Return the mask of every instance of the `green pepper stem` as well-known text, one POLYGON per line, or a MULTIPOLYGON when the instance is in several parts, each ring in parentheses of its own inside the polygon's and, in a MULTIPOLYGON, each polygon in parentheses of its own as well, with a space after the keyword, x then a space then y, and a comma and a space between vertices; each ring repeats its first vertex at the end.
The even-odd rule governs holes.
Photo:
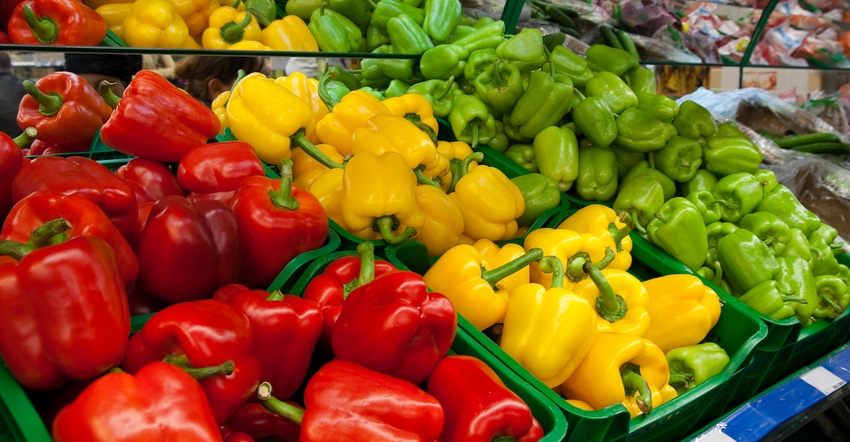
POLYGON ((269 294, 266 299, 268 301, 279 301, 284 299, 284 295, 279 289, 271 292, 269 294))
POLYGON ((552 274, 552 280, 549 288, 563 288, 564 284, 564 268, 559 258, 549 255, 551 256, 544 256, 538 260, 538 268, 543 272, 552 274))
POLYGON ((693 374, 683 373, 679 372, 675 373, 670 372, 668 384, 675 387, 679 385, 681 389, 687 390, 692 382, 695 380, 693 374))
POLYGON ((793 294, 791 295, 782 295, 781 298, 784 304, 785 303, 791 303, 808 304, 807 300, 803 297, 797 296, 793 296, 793 294))
POLYGON ((334 108, 339 102, 333 98, 329 92, 327 91, 328 83, 334 80, 339 75, 338 72, 326 68, 324 72, 319 77, 318 95, 328 108, 329 112, 332 112, 334 108))
POLYGON ((831 309, 835 310, 839 314, 845 310, 837 303, 837 296, 833 291, 829 290, 823 290, 818 292, 819 301, 828 305, 831 309))
POLYGON ((604 269, 613 262, 616 257, 616 253, 610 247, 606 247, 603 258, 596 263, 592 263, 590 256, 587 252, 583 251, 578 252, 567 260, 567 270, 566 275, 571 282, 577 282, 585 279, 587 276, 583 269, 584 263, 591 263, 596 268, 600 270, 604 269))
POLYGON ((436 145, 439 141, 437 137, 437 134, 432 127, 426 124, 421 120, 421 116, 419 114, 412 112, 404 114, 404 118, 415 125, 418 128, 427 134, 433 143, 436 145))
POLYGON ((370 241, 363 241, 355 248, 360 258, 360 270, 357 278, 343 285, 343 300, 356 288, 372 281, 375 276, 375 265, 374 244, 370 241))
POLYGON ((13 138, 13 141, 18 147, 23 148, 31 144, 36 137, 38 132, 36 128, 32 126, 29 126, 19 135, 13 138))
POLYGON ((515 273, 534 262, 540 260, 543 256, 543 251, 539 248, 532 248, 521 256, 498 267, 485 271, 482 266, 481 277, 493 287, 501 280, 515 273))
POLYGON ((448 94, 455 82, 455 76, 450 76, 444 83, 436 94, 432 94, 435 100, 441 99, 447 94, 448 94))
POLYGON ((311 157, 324 166, 330 169, 337 168, 343 168, 344 165, 335 162, 322 152, 311 142, 307 138, 305 129, 302 128, 295 132, 290 138, 292 144, 300 148, 311 157))
POLYGON ((475 149, 477 147, 479 138, 479 128, 477 124, 472 125, 472 143, 470 143, 471 148, 475 149))
POLYGON ((636 402, 638 407, 644 415, 649 415, 653 409, 652 398, 652 392, 646 380, 640 375, 638 367, 633 364, 628 363, 621 372, 621 376, 626 395, 633 397, 637 393, 636 402))
POLYGON ((446 193, 454 192, 457 183, 462 175, 462 160, 455 158, 450 161, 450 168, 452 179, 446 193))
POLYGON ((620 222, 626 225, 622 228, 617 228, 616 223, 609 223, 608 231, 609 231, 616 246, 616 252, 623 252, 622 240, 628 236, 635 227, 633 219, 627 212, 623 211, 619 215, 620 222))
POLYGON ((257 389, 257 396, 264 408, 275 414, 285 418, 295 423, 301 425, 303 418, 304 410, 280 400, 272 396, 272 385, 268 382, 261 382, 257 389))
MULTIPOLYGON (((469 173, 469 168, 470 164, 474 161, 479 162, 484 159, 484 152, 474 152, 463 159, 461 163, 457 174, 458 176, 458 180, 469 173)), ((454 187, 451 188, 454 189, 454 187)))
POLYGON ((396 217, 392 215, 385 215, 375 218, 373 221, 373 229, 381 234, 383 240, 392 245, 397 245, 415 236, 417 232, 415 228, 409 225, 401 234, 394 234, 393 232, 398 226, 398 221, 396 217))
POLYGON ((434 179, 428 177, 424 174, 423 170, 425 165, 419 166, 413 170, 416 177, 418 184, 429 185, 442 189, 440 182, 440 178, 438 177, 434 179))
POLYGON ((117 108, 121 98, 112 91, 111 87, 114 83, 110 82, 107 80, 102 80, 98 85, 98 92, 99 94, 109 106, 113 109, 117 108))
POLYGON ((24 19, 38 41, 44 44, 49 44, 54 42, 58 38, 59 32, 59 28, 56 22, 47 16, 37 17, 32 8, 32 1, 24 4, 22 11, 24 19))
POLYGON ((604 276, 601 270, 596 268, 588 262, 585 262, 582 267, 583 271, 589 276, 596 286, 601 295, 597 298, 596 304, 597 314, 606 321, 613 322, 623 318, 627 312, 628 307, 624 299, 620 295, 616 294, 610 284, 604 276))
MULTIPOLYGON (((631 224, 634 226, 634 230, 637 230, 640 235, 646 237, 647 233, 645 227, 642 226, 639 219, 639 216, 637 216, 631 212, 627 213, 628 217, 631 220, 631 224)), ((635 208, 634 211, 638 211, 635 208)))
POLYGON ((269 190, 269 196, 272 203, 275 207, 280 209, 297 210, 300 206, 292 191, 292 184, 293 178, 292 165, 293 163, 291 159, 283 159, 280 164, 280 185, 277 191, 273 189, 269 190))
POLYGON ((43 224, 32 231, 29 241, 25 244, 14 240, 6 240, 0 241, 0 256, 9 256, 18 261, 19 261, 28 253, 40 247, 48 245, 58 235, 63 234, 72 227, 65 218, 57 218, 43 224))
POLYGON ((39 114, 46 116, 51 116, 57 114, 61 108, 64 102, 63 97, 58 93, 54 92, 46 94, 40 90, 32 80, 24 80, 23 83, 24 88, 29 95, 39 104, 39 114))
POLYGON ((245 15, 240 22, 231 21, 221 26, 220 31, 220 35, 223 41, 229 44, 234 44, 242 40, 245 32, 246 27, 250 25, 253 19, 253 14, 249 11, 245 11, 245 15))
POLYGON ((235 365, 232 360, 228 360, 218 366, 202 367, 198 368, 192 367, 186 355, 174 355, 168 354, 162 361, 176 366, 180 368, 195 379, 198 380, 218 375, 229 375, 233 373, 235 369, 235 365))

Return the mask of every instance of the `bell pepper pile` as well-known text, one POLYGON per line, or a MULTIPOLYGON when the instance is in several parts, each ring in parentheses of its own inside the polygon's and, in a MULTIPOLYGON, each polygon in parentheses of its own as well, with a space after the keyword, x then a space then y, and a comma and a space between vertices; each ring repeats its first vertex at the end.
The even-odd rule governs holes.
POLYGON ((428 287, 441 292, 451 299, 459 314, 494 340, 504 351, 543 383, 562 395, 570 404, 596 410, 617 404, 624 405, 632 417, 644 414, 721 372, 728 362, 728 355, 716 344, 704 341, 721 316, 721 304, 718 295, 697 276, 683 274, 658 277, 642 281, 630 273, 632 244, 629 235, 633 225, 627 213, 618 214, 608 206, 592 204, 575 211, 555 227, 534 229, 527 234, 522 245, 508 242, 502 245, 486 240, 455 246, 439 257, 423 276, 428 287))

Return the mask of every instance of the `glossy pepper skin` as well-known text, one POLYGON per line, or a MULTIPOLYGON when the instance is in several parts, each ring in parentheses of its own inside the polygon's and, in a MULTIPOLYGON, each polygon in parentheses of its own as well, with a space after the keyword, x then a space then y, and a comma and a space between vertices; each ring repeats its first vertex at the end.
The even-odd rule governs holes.
POLYGON ((34 135, 36 129, 30 129, 28 135, 26 131, 14 138, 9 134, 0 132, 0 217, 5 218, 13 204, 11 192, 12 184, 16 175, 24 165, 24 157, 21 144, 25 145, 31 141, 31 135, 34 135))
POLYGON ((305 133, 309 141, 315 143, 319 142, 318 136, 315 131, 315 127, 317 122, 330 112, 328 107, 322 100, 319 91, 320 84, 318 80, 314 78, 308 77, 303 73, 299 72, 294 72, 289 75, 277 77, 274 82, 284 87, 310 106, 311 111, 310 121, 306 128, 305 133))
POLYGON ((113 173, 130 185, 136 196, 137 203, 154 202, 168 195, 185 195, 188 191, 182 187, 176 174, 168 165, 159 161, 136 157, 118 167, 113 173))
POLYGON ((455 81, 454 77, 451 77, 447 80, 433 79, 415 83, 411 85, 407 92, 421 95, 428 100, 432 107, 433 111, 435 117, 445 117, 451 112, 453 100, 455 95, 462 93, 458 85, 455 81))
POLYGON ((358 27, 349 19, 343 15, 328 8, 321 7, 314 10, 308 22, 308 28, 314 37, 318 45, 319 49, 323 52, 355 52, 360 51, 365 44, 362 33, 358 27))
POLYGON ((670 124, 660 120, 635 107, 625 109, 617 118, 617 136, 613 144, 627 151, 641 153, 656 151, 663 149, 667 143, 675 134, 675 128, 670 124))
MULTIPOLYGON (((552 65, 556 72, 563 74, 571 78, 575 87, 580 88, 584 88, 586 84, 594 75, 587 65, 587 60, 564 46, 560 45, 554 48, 550 53, 548 63, 552 65)), ((548 68, 545 64, 543 69, 548 68)))
POLYGON ((661 185, 658 181, 647 175, 639 175, 624 183, 619 189, 612 206, 615 211, 628 213, 633 221, 636 229, 640 232, 645 231, 646 226, 655 219, 655 215, 665 202, 663 189, 661 185))
POLYGON ((545 128, 558 123, 565 114, 570 110, 573 96, 573 87, 572 80, 567 76, 541 70, 534 70, 529 76, 527 87, 511 110, 508 118, 503 119, 504 125, 515 127, 516 131, 513 136, 506 131, 508 135, 516 141, 530 141, 545 128))
POLYGON ((36 81, 24 80, 23 84, 27 92, 18 106, 17 121, 21 128, 35 127, 37 131, 36 138, 72 151, 88 151, 96 132, 111 117, 112 109, 89 83, 81 76, 72 72, 58 71, 49 74, 36 81))
POLYGON ((171 83, 161 75, 149 70, 142 70, 134 76, 110 117, 101 128, 100 137, 105 144, 125 154, 166 162, 178 162, 190 149, 205 144, 220 132, 220 121, 212 110, 171 83), (169 130, 161 130, 165 126, 169 130))
POLYGON ((812 266, 810 262, 800 257, 791 256, 775 258, 780 268, 775 276, 780 292, 799 299, 788 302, 794 310, 794 315, 804 327, 811 324, 813 314, 819 303, 816 286, 812 272, 812 266))
POLYGON ((423 28, 433 41, 442 42, 447 41, 459 23, 462 13, 461 5, 458 1, 452 0, 425 0, 424 5, 424 20, 422 24, 423 28))
POLYGON ((624 50, 600 44, 595 44, 588 48, 585 54, 588 64, 592 71, 597 72, 608 72, 620 77, 629 70, 638 66, 638 60, 633 56, 624 50))
POLYGON ((730 359, 725 350, 716 343, 712 342, 706 342, 697 344, 678 347, 666 351, 666 356, 670 372, 670 384, 676 388, 678 394, 681 394, 704 382, 713 376, 723 371, 730 359))
POLYGON ((780 219, 772 213, 763 211, 756 211, 743 216, 738 223, 739 227, 749 230, 756 234, 770 249, 775 256, 782 256, 788 244, 791 240, 792 234, 791 229, 780 219))
POLYGON ((445 421, 440 440, 446 442, 487 442, 506 437, 516 441, 536 441, 543 437, 543 430, 524 401, 506 386, 491 367, 477 357, 465 355, 449 355, 442 359, 429 376, 427 382, 427 391, 439 401, 444 410, 445 421))
POLYGON ((685 198, 674 197, 663 204, 658 210, 658 215, 648 223, 646 229, 650 239, 654 243, 694 271, 702 266, 708 250, 707 234, 705 225, 701 215, 694 204, 685 198))
MULTIPOLYGON (((287 441, 293 441, 298 440, 300 432, 300 425, 287 418, 274 413, 266 408, 259 401, 252 401, 244 404, 232 414, 224 426, 232 432, 239 432, 247 435, 252 439, 243 442, 272 439, 287 441)), ((297 407, 304 408, 295 401, 285 401, 290 404, 297 407)))
POLYGON ((132 10, 124 22, 124 39, 130 47, 153 48, 178 48, 197 49, 201 46, 195 41, 190 33, 188 25, 177 11, 173 3, 168 0, 142 0, 133 2, 132 10))
POLYGON ((740 228, 718 240, 717 248, 718 258, 724 272, 724 276, 736 292, 732 294, 744 294, 757 285, 769 280, 772 280, 779 270, 779 264, 768 248, 754 232, 740 228))
POLYGON ((66 0, 30 0, 19 2, 13 11, 6 27, 11 42, 16 44, 74 46, 97 46, 102 42, 107 32, 107 24, 103 17, 92 8, 78 1, 66 0))
POLYGON ((597 329, 599 333, 608 332, 628 333, 638 336, 644 336, 650 325, 650 317, 646 307, 649 301, 649 294, 647 290, 637 278, 626 271, 617 269, 607 269, 601 270, 586 262, 582 267, 588 275, 587 279, 577 282, 573 289, 576 294, 585 299, 593 305, 597 318, 597 329))
POLYGON ((615 153, 610 149, 591 145, 585 147, 579 146, 579 172, 575 184, 575 190, 579 197, 586 201, 611 201, 618 193, 618 182, 617 159, 615 153))
POLYGON ((340 154, 345 155, 351 154, 351 138, 354 131, 360 127, 364 127, 371 117, 378 114, 387 114, 392 113, 379 99, 362 90, 353 90, 343 96, 342 100, 333 106, 329 104, 330 113, 316 123, 316 132, 321 142, 334 146, 340 154))
POLYGON ((402 155, 410 169, 415 169, 420 166, 424 166, 432 162, 436 156, 436 145, 429 135, 403 116, 392 114, 379 114, 370 118, 365 126, 354 130, 351 141, 352 154, 356 155, 362 152, 370 152, 376 155, 381 155, 385 152, 390 151, 396 152, 402 155))
POLYGON ((428 256, 433 257, 441 255, 451 248, 461 243, 464 229, 463 216, 455 201, 446 194, 441 188, 430 185, 418 185, 414 190, 417 205, 425 216, 425 221, 418 231, 416 239, 425 245, 428 256))
POLYGON ((615 253, 615 259, 610 263, 611 268, 616 268, 626 270, 631 267, 632 259, 631 253, 633 245, 632 240, 629 234, 634 227, 629 217, 623 213, 618 213, 610 207, 602 204, 591 204, 577 210, 557 225, 557 229, 565 229, 594 235, 600 237, 605 245, 611 248, 615 253))
POLYGON ((801 229, 807 237, 821 226, 820 218, 815 214, 804 206, 789 188, 785 185, 779 184, 765 194, 755 210, 771 212, 785 222, 789 227, 801 229))
POLYGON ((255 288, 268 287, 286 265, 302 253, 317 249, 327 241, 329 228, 328 217, 319 200, 311 193, 301 189, 292 183, 291 159, 281 162, 280 179, 255 176, 244 179, 239 185, 230 204, 236 221, 238 235, 239 253, 242 264, 239 281, 255 288))
POLYGON ((512 110, 524 91, 523 83, 519 69, 515 66, 497 58, 489 67, 484 69, 471 81, 476 95, 490 107, 495 118, 499 118, 506 113, 512 110))
POLYGON ((513 64, 522 72, 530 72, 541 67, 548 59, 543 42, 543 36, 541 31, 536 28, 523 28, 496 47, 496 53, 499 58, 504 61, 513 64))
POLYGON ((739 296, 739 299, 759 313, 774 319, 785 319, 793 317, 795 312, 790 302, 795 301, 801 301, 802 298, 787 295, 780 291, 778 282, 772 279, 761 282, 754 286, 749 290, 739 296))
POLYGON ((452 108, 448 115, 448 119, 456 139, 462 141, 469 143, 473 148, 479 144, 487 144, 496 134, 495 119, 483 101, 474 95, 458 94, 453 97, 452 108))
POLYGON ((540 173, 551 178, 557 182, 561 191, 566 192, 571 188, 579 173, 579 151, 578 142, 572 129, 567 126, 549 126, 535 135, 533 142, 534 154, 538 161, 540 169, 540 173))
POLYGON ((236 190, 242 180, 252 176, 264 176, 266 172, 263 166, 250 144, 242 141, 226 141, 206 144, 187 151, 186 155, 179 161, 176 172, 177 182, 182 189, 197 194, 209 194, 221 192, 232 192, 236 190))
POLYGON ((53 421, 52 435, 55 440, 64 442, 85 441, 179 440, 193 442, 222 441, 221 434, 204 391, 198 381, 182 369, 171 364, 157 361, 142 367, 135 375, 123 372, 108 373, 93 382, 70 404, 62 409, 53 421), (129 426, 127 418, 134 423, 129 426))
MULTIPOLYGON (((836 275, 822 275, 814 277, 815 286, 818 296, 818 305, 812 316, 817 319, 833 319, 839 316, 847 308, 850 303, 850 291, 844 278, 836 275)), ((846 266, 843 271, 846 273, 846 266)))
POLYGON ((721 304, 717 293, 705 284, 695 275, 678 274, 658 277, 643 281, 643 285, 649 294, 649 300, 646 307, 650 317, 650 325, 644 337, 655 343, 665 353, 675 348, 698 344, 703 340, 718 321, 721 313, 721 304))
POLYGON ((615 114, 622 114, 626 109, 636 107, 638 103, 636 95, 620 77, 611 72, 604 71, 595 73, 593 77, 588 81, 585 89, 588 97, 600 97, 607 107, 615 114))
POLYGON ((585 357, 567 381, 560 386, 565 398, 583 401, 596 410, 619 403, 624 405, 633 418, 642 414, 647 415, 656 407, 676 397, 676 390, 668 384, 669 368, 665 355, 657 346, 650 341, 632 334, 622 333, 599 333, 594 343, 585 357))
POLYGON ((718 134, 708 139, 703 151, 704 168, 718 175, 723 176, 738 173, 754 173, 762 162, 763 156, 762 151, 747 138, 735 136, 723 136, 718 134))
POLYGON ((573 109, 572 114, 573 120, 577 127, 585 137, 591 141, 594 146, 602 148, 608 147, 617 137, 617 126, 615 116, 611 110, 604 101, 602 97, 596 97, 590 96, 579 102, 573 109))
POLYGON ((265 45, 276 51, 294 51, 319 52, 318 43, 310 31, 306 22, 298 16, 292 15, 287 15, 281 18, 273 20, 261 30, 260 42, 265 45))
POLYGON ((129 373, 135 374, 148 364, 168 358, 178 365, 190 368, 216 367, 231 361, 230 373, 222 373, 199 380, 207 396, 216 422, 224 423, 231 414, 250 398, 258 386, 261 373, 259 361, 252 351, 254 333, 249 318, 238 308, 220 300, 204 299, 169 306, 154 314, 139 331, 131 336, 121 368, 129 373))
POLYGON ((717 126, 711 114, 706 108, 694 101, 688 100, 680 104, 678 115, 673 119, 673 124, 677 130, 678 135, 694 140, 707 139, 715 135, 717 131, 717 126))
POLYGON ((151 297, 169 303, 176 303, 211 297, 218 287, 236 282, 240 269, 237 222, 233 210, 224 203, 214 200, 204 200, 192 203, 185 197, 174 195, 163 198, 153 205, 144 228, 141 232, 136 250, 140 265, 138 284, 151 297))
POLYGON ((9 371, 23 387, 38 390, 54 390, 75 379, 91 379, 118 365, 126 349, 130 325, 126 291, 111 246, 103 239, 93 236, 76 236, 56 244, 51 244, 55 237, 71 227, 65 219, 57 218, 36 228, 27 243, 8 240, 0 241, 0 298, 4 307, 0 324, 0 355, 9 371))
POLYGON ((249 11, 239 11, 234 7, 225 5, 213 10, 208 20, 208 25, 201 35, 201 44, 204 49, 227 49, 238 43, 259 42, 262 36, 261 27, 256 16, 249 11))
POLYGON ((473 53, 478 50, 485 49, 494 49, 504 41, 505 23, 501 20, 496 20, 475 29, 469 33, 449 43, 439 44, 424 52, 420 60, 420 69, 423 76, 427 79, 439 79, 446 80, 453 76, 457 79, 463 75, 469 77, 464 73, 467 62, 471 62, 473 53))
POLYGON ((276 394, 281 398, 288 398, 298 390, 306 379, 309 363, 321 333, 323 325, 322 310, 317 302, 292 295, 286 295, 278 291, 270 292, 263 289, 255 289, 239 284, 229 284, 218 289, 212 298, 235 306, 247 316, 250 322, 254 337, 252 347, 252 352, 258 360, 261 368, 261 378, 271 383, 276 394))
POLYGON ((712 192, 716 200, 723 202, 719 207, 719 211, 721 216, 721 220, 731 222, 739 222, 743 216, 755 210, 761 202, 763 198, 763 188, 758 180, 750 173, 742 172, 727 175, 719 179, 712 192))
POLYGON ((683 183, 692 179, 700 169, 702 162, 702 147, 695 141, 674 134, 661 149, 653 152, 656 168, 668 176, 674 181, 678 183, 683 183))
MULTIPOLYGON (((575 283, 588 277, 583 268, 584 263, 589 262, 601 269, 608 267, 612 264, 615 254, 600 237, 590 233, 579 233, 568 229, 543 227, 527 232, 522 245, 528 250, 540 247, 545 255, 558 257, 564 272, 565 281, 561 284, 565 288, 572 289, 575 283)), ((553 276, 548 272, 542 270, 535 261, 530 267, 530 281, 542 284, 545 287, 550 287, 553 276)))

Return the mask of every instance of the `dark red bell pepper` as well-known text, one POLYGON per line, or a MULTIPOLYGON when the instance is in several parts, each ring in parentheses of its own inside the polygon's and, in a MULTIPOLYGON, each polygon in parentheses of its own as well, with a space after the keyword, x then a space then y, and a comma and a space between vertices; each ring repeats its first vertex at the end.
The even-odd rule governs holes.
POLYGON ((106 374, 89 385, 73 402, 58 413, 52 425, 52 435, 56 442, 84 441, 88 442, 101 441, 108 442, 175 440, 190 442, 210 442, 223 440, 204 391, 198 382, 181 368, 165 362, 151 362, 138 370, 135 375, 120 371, 106 374))
POLYGON ((332 348, 337 358, 361 364, 367 368, 406 380, 417 385, 424 381, 442 357, 446 355, 454 339, 457 329, 457 315, 451 301, 441 293, 429 292, 423 277, 411 271, 397 270, 379 276, 369 283, 353 290, 346 299, 332 331, 332 348))
POLYGON ((107 24, 104 18, 92 8, 77 0, 27 0, 18 4, 11 15, 7 26, 10 39, 14 44, 73 46, 97 46, 103 41, 107 33, 107 24))
POLYGON ((107 94, 106 100, 114 109, 110 118, 103 125, 100 136, 104 144, 128 155, 172 163, 177 163, 190 150, 207 143, 219 133, 220 121, 213 111, 159 74, 149 70, 142 70, 135 75, 119 100, 114 94, 110 95, 108 86, 99 88, 101 95, 107 94))
POLYGON ((130 232, 135 225, 137 216, 137 204, 134 192, 125 181, 113 175, 107 167, 87 157, 77 156, 64 157, 58 156, 41 156, 34 159, 17 174, 12 186, 13 201, 17 202, 26 196, 40 190, 51 190, 67 194, 75 194, 86 198, 98 205, 123 234, 130 232))
POLYGON ((248 317, 235 307, 218 300, 206 299, 171 305, 151 316, 142 328, 130 338, 126 354, 120 367, 130 373, 135 373, 151 362, 165 360, 190 368, 215 367, 230 361, 233 365, 232 373, 207 377, 199 380, 210 402, 217 423, 223 424, 231 414, 252 397, 260 381, 260 363, 251 351, 254 334, 248 317))
POLYGON ((301 422, 300 442, 334 441, 367 442, 438 441, 444 422, 444 409, 434 397, 410 382, 372 370, 355 363, 336 359, 325 364, 311 377, 306 386, 304 394, 305 409, 301 411, 280 401, 269 395, 272 391, 265 382, 258 390, 258 395, 265 406, 275 412, 301 422))
POLYGON ((331 331, 340 313, 344 301, 354 289, 371 281, 377 276, 397 270, 393 264, 386 260, 374 258, 374 244, 369 241, 364 241, 357 246, 357 255, 344 256, 336 259, 326 266, 323 272, 311 279, 304 289, 302 298, 316 301, 320 306, 323 316, 324 325, 318 346, 326 354, 332 354, 331 341, 331 331))
POLYGON ((65 151, 88 152, 97 132, 110 117, 113 110, 91 85, 80 75, 65 71, 56 71, 41 78, 36 82, 24 79, 23 84, 28 93, 22 99, 18 108, 17 121, 20 128, 35 127, 37 130, 36 138, 57 146, 65 151))
POLYGON ((440 361, 429 376, 427 382, 427 391, 440 402, 445 412, 445 424, 440 438, 440 442, 470 442, 511 441, 532 442, 541 439, 544 434, 542 427, 534 417, 530 408, 517 394, 507 388, 496 372, 479 358, 467 355, 448 355, 440 361))
POLYGON ((63 148, 44 140, 35 139, 31 142, 25 154, 29 156, 50 155, 55 155, 75 153, 79 153, 79 150, 63 148))
POLYGON ((306 376, 312 355, 321 332, 323 322, 321 310, 316 302, 292 295, 285 295, 278 291, 270 292, 260 289, 253 289, 240 284, 229 284, 217 290, 212 298, 235 306, 248 316, 254 331, 253 351, 262 366, 262 379, 271 383, 278 397, 288 398, 300 388, 306 376))
POLYGON ((145 294, 168 303, 174 303, 209 298, 222 286, 236 282, 241 263, 238 248, 238 236, 236 220, 231 208, 218 201, 203 201, 192 204, 184 196, 172 195, 161 199, 152 206, 143 229, 140 234, 136 251, 140 265, 138 284, 145 294))
MULTIPOLYGON (((228 431, 246 434, 256 441, 262 441, 271 440, 281 442, 299 442, 300 425, 291 420, 269 411, 260 402, 247 402, 232 414, 225 425, 228 431)), ((285 401, 290 405, 303 409, 300 405, 293 401, 285 401)))
POLYGON ((22 148, 31 142, 36 133, 35 129, 33 128, 13 138, 8 134, 0 131, 0 219, 6 216, 13 204, 11 189, 14 178, 24 165, 22 148))
POLYGON ((239 241, 243 263, 239 281, 251 287, 268 287, 287 264, 300 254, 320 248, 327 240, 329 228, 328 216, 318 198, 310 192, 298 188, 292 181, 291 160, 284 160, 281 164, 280 180, 261 176, 252 176, 243 180, 236 191, 231 203, 239 228, 239 241))
POLYGON ((29 389, 46 390, 56 389, 73 379, 87 379, 95 377, 118 365, 125 351, 130 328, 130 320, 124 283, 121 279, 111 246, 101 238, 90 236, 77 236, 55 244, 50 243, 70 227, 66 220, 59 218, 36 228, 27 244, 9 240, 0 242, 0 329, 0 355, 10 372, 21 385, 29 389))
POLYGON ((189 150, 179 162, 176 175, 179 183, 185 190, 199 194, 209 194, 223 192, 235 192, 242 180, 252 176, 265 176, 264 166, 249 143, 241 141, 226 141, 206 144, 189 150))
POLYGON ((176 175, 166 163, 149 159, 136 157, 115 169, 114 174, 125 181, 134 191, 138 203, 147 202, 153 202, 170 195, 187 195, 186 190, 180 186, 176 175))
MULTIPOLYGON (((7 33, 1 30, 0 31, 0 44, 8 44, 12 43, 7 33)), ((7 23, 8 21, 4 22, 7 23)))
POLYGON ((33 230, 44 223, 57 218, 65 218, 71 226, 61 237, 88 236, 95 236, 104 240, 110 245, 115 256, 121 278, 126 285, 135 280, 139 272, 139 263, 135 253, 128 242, 111 221, 97 205, 83 196, 73 194, 67 195, 53 190, 41 190, 28 195, 16 203, 6 217, 0 230, 0 240, 28 241, 33 230))

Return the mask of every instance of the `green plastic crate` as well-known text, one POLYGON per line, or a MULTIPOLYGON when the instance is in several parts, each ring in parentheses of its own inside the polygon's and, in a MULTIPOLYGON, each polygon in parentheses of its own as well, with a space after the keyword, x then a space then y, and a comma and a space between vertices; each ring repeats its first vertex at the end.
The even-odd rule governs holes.
POLYGON ((0 441, 47 441, 52 440, 48 429, 35 409, 27 394, 0 360, 0 441))

